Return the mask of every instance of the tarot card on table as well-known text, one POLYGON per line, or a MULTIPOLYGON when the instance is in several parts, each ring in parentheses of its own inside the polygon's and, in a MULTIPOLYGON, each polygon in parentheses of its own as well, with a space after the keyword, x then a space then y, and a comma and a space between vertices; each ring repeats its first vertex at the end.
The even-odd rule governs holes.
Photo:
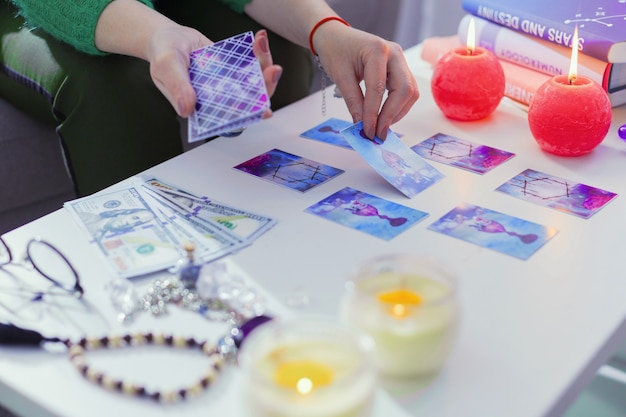
POLYGON ((484 145, 480 145, 448 135, 438 133, 411 148, 419 155, 427 159, 468 170, 476 173, 483 174, 489 171, 516 155, 515 154, 495 148, 484 145))
POLYGON ((308 207, 305 211, 385 240, 390 240, 425 218, 428 214, 351 188, 347 187, 308 207))
POLYGON ((549 240, 556 235, 557 230, 518 218, 481 207, 465 203, 456 207, 428 227, 428 229, 472 243, 525 260, 527 259, 549 240))
POLYGON ((390 129, 384 142, 377 137, 372 141, 364 135, 362 122, 359 122, 341 131, 343 135, 350 144, 378 173, 407 197, 411 198, 440 180, 445 176, 425 161, 406 145, 390 129))
POLYGON ((271 182, 299 191, 304 192, 318 185, 326 182, 343 173, 343 170, 326 165, 292 154, 277 149, 273 149, 244 162, 234 167, 236 169, 250 174, 271 182))
POLYGON ((617 194, 597 188, 536 171, 531 169, 527 169, 500 186, 496 190, 518 198, 584 218, 589 218, 615 198, 617 194))
POLYGON ((304 132, 299 136, 350 149, 353 147, 349 144, 341 133, 344 128, 348 127, 353 123, 335 118, 331 118, 326 121, 304 132))

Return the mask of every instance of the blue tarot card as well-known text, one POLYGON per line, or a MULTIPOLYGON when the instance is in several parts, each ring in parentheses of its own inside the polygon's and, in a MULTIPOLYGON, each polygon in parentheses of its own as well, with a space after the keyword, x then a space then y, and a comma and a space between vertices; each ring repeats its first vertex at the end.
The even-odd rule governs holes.
POLYGON ((445 177, 442 173, 428 163, 402 142, 398 136, 390 130, 384 143, 377 137, 373 140, 368 139, 363 132, 362 121, 342 130, 342 134, 350 144, 378 173, 407 197, 411 198, 445 177))
POLYGON ((428 227, 428 229, 472 243, 490 249, 519 258, 523 260, 527 259, 549 240, 556 235, 557 230, 508 215, 477 206, 465 203, 456 207, 428 227))
POLYGON ((617 194, 597 188, 536 171, 531 169, 527 169, 500 186, 496 190, 524 200, 584 218, 589 218, 615 198, 617 194))
POLYGON ((302 192, 306 191, 320 184, 324 183, 346 171, 336 168, 292 154, 277 149, 273 149, 255 157, 236 166, 234 168, 238 170, 277 184, 302 192))
POLYGON ((483 174, 487 172, 515 156, 515 154, 495 148, 483 145, 479 145, 462 139, 440 133, 438 133, 411 148, 419 155, 427 159, 468 170, 476 173, 483 174))
MULTIPOLYGON (((300 136, 306 138, 353 150, 352 146, 347 141, 340 131, 352 125, 352 123, 341 119, 331 118, 324 122, 302 133, 300 136)), ((401 138, 402 135, 395 133, 401 138)))
POLYGON ((385 240, 390 240, 425 218, 429 214, 424 212, 411 208, 347 187, 309 207, 305 211, 385 240))
POLYGON ((348 127, 353 123, 335 118, 331 118, 326 121, 304 132, 299 136, 311 139, 342 147, 349 149, 352 149, 351 145, 349 144, 341 133, 344 128, 348 127))

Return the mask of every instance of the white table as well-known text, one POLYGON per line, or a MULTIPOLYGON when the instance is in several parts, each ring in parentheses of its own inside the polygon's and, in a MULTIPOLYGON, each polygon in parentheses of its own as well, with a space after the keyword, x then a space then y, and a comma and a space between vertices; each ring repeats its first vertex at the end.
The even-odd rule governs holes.
MULTIPOLYGON (((375 416, 399 415, 402 408, 412 415, 446 417, 475 416, 539 417, 560 415, 626 337, 626 284, 623 267, 626 202, 626 145, 617 137, 617 127, 626 121, 625 109, 615 109, 613 126, 604 142, 588 156, 573 158, 554 157, 539 150, 528 129, 525 111, 505 100, 488 120, 466 123, 448 121, 436 107, 429 93, 429 67, 419 60, 419 48, 406 52, 421 87, 422 97, 407 117, 393 127, 410 146, 441 132, 517 153, 514 158, 483 176, 436 163, 447 178, 409 200, 378 176, 355 152, 299 137, 301 133, 330 117, 350 119, 344 104, 328 91, 328 115, 321 115, 319 92, 276 113, 274 117, 251 127, 239 138, 220 138, 153 168, 148 172, 205 195, 279 219, 277 226, 230 259, 280 302, 291 303, 294 312, 336 315, 345 279, 360 261, 377 254, 404 251, 436 256, 449 264, 459 275, 462 322, 459 340, 440 377, 418 395, 395 402, 382 392, 375 416), (559 233, 526 262, 427 230, 428 225, 462 202, 472 203, 558 229, 559 233), (429 217, 389 242, 305 213, 305 208, 347 185, 429 213, 429 217), (527 167, 621 194, 592 218, 587 220, 519 200, 493 190, 527 167), (274 147, 343 169, 347 172, 327 183, 302 194, 233 170, 233 166, 274 147)), ((0 403, 24 415, 33 416, 188 415, 243 415, 237 389, 238 370, 232 369, 209 394, 185 404, 166 407, 109 393, 82 380, 62 354, 1 348, 0 353, 0 403)), ((219 334, 224 328, 178 310, 158 319, 143 316, 127 329, 113 321, 113 311, 103 286, 112 278, 66 211, 60 210, 7 234, 5 238, 17 252, 31 236, 39 235, 57 244, 75 263, 85 283, 88 298, 110 322, 107 331, 159 329, 194 334, 219 334)), ((47 316, 45 330, 73 336, 74 328, 47 316)), ((106 330, 101 320, 77 318, 78 324, 94 332, 106 330)), ((171 375, 185 380, 189 367, 172 370, 171 375)))

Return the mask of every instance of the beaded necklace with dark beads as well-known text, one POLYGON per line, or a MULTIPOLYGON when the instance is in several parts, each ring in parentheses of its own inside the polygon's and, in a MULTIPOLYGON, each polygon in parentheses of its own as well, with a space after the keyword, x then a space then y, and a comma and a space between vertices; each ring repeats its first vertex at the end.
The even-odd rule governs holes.
POLYGON ((60 343, 66 346, 70 360, 75 367, 87 380, 108 390, 142 398, 148 398, 161 403, 173 403, 198 396, 212 384, 226 364, 235 362, 238 349, 250 333, 259 326, 271 320, 269 316, 257 316, 232 329, 229 334, 223 337, 216 343, 181 337, 156 333, 144 333, 128 334, 120 336, 108 336, 96 338, 83 338, 75 342, 55 337, 47 337, 36 331, 28 329, 21 328, 11 324, 0 323, 0 345, 37 347, 47 343, 60 343), (86 361, 85 354, 91 350, 143 346, 154 345, 181 348, 197 349, 209 358, 209 366, 200 379, 191 384, 179 389, 165 391, 157 390, 151 390, 144 386, 136 384, 130 381, 110 377, 105 373, 92 368, 86 361))
MULTIPOLYGON (((239 348, 245 339, 255 328, 272 319, 260 312, 247 311, 248 315, 241 312, 219 299, 201 299, 196 288, 202 266, 194 262, 194 245, 188 243, 185 247, 187 254, 187 264, 180 269, 178 279, 158 281, 150 287, 149 291, 140 304, 139 309, 149 311, 154 315, 164 314, 166 304, 171 303, 199 313, 207 318, 227 322, 232 326, 228 334, 215 343, 177 336, 157 333, 140 333, 89 338, 85 337, 77 341, 53 337, 47 337, 34 330, 21 328, 11 324, 0 323, 0 345, 37 347, 47 343, 58 343, 66 346, 71 363, 87 380, 109 391, 117 392, 132 396, 151 399, 161 403, 173 403, 197 396, 214 382, 223 367, 228 363, 234 363, 239 348), (86 358, 86 352, 102 349, 112 349, 144 346, 151 345, 177 348, 196 349, 209 358, 209 366, 200 379, 182 388, 164 391, 150 389, 145 386, 122 379, 112 377, 89 365, 86 358)), ((133 306, 124 312, 124 317, 130 317, 138 308, 133 306)))

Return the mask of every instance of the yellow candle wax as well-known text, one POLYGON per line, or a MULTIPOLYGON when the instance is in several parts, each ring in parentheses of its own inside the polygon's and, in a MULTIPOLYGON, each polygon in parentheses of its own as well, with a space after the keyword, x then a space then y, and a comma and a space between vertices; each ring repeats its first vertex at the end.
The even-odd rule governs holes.
POLYGON ((389 312, 391 316, 398 319, 402 319, 408 316, 412 313, 412 307, 419 306, 422 302, 422 297, 417 293, 413 291, 405 289, 399 289, 397 290, 389 291, 378 294, 377 298, 382 303, 389 306, 389 312))
POLYGON ((295 361, 284 362, 278 365, 274 377, 276 383, 281 386, 294 389, 300 394, 305 395, 310 394, 315 388, 326 386, 332 383, 333 379, 333 372, 331 368, 324 364, 313 361, 303 360, 295 361))

